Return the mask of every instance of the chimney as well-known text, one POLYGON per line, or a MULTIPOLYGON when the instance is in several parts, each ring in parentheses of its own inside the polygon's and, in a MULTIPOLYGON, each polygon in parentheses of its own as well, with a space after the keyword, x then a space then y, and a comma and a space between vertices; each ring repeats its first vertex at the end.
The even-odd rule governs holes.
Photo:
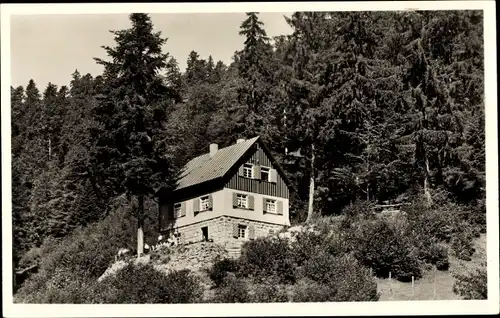
POLYGON ((210 144, 210 158, 213 158, 217 152, 218 150, 218 144, 210 144))
POLYGON ((239 138, 241 139, 237 139, 237 144, 238 144, 245 141, 245 139, 239 138))

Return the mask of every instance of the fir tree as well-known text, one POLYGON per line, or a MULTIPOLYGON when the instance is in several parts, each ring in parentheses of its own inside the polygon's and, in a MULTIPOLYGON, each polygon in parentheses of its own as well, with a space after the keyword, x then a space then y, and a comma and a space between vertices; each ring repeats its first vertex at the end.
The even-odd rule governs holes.
POLYGON ((158 120, 158 113, 166 113, 165 103, 159 103, 162 99, 169 98, 167 88, 158 73, 167 66, 168 54, 162 53, 161 48, 166 41, 159 32, 154 32, 150 17, 146 14, 133 13, 129 16, 133 26, 129 29, 111 32, 115 35, 116 47, 104 47, 112 62, 96 58, 97 62, 104 66, 107 94, 99 103, 94 112, 96 120, 101 123, 103 129, 96 132, 96 159, 101 163, 100 168, 104 180, 112 179, 118 192, 123 191, 129 196, 137 198, 138 237, 137 242, 139 255, 143 252, 144 198, 153 194, 163 186, 172 186, 174 174, 171 158, 172 150, 162 122, 158 120))

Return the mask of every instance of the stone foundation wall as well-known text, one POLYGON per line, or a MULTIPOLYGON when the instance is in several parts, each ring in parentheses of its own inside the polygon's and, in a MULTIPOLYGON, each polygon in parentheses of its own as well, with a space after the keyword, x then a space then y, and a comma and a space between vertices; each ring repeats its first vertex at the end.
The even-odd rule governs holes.
POLYGON ((208 238, 219 244, 236 246, 240 245, 248 239, 236 238, 233 237, 233 228, 234 224, 246 225, 248 228, 253 227, 254 238, 267 236, 280 230, 285 226, 282 225, 262 222, 226 216, 221 216, 215 218, 176 228, 167 232, 166 235, 176 232, 180 234, 179 241, 182 244, 198 242, 203 240, 202 229, 204 227, 208 227, 208 238))

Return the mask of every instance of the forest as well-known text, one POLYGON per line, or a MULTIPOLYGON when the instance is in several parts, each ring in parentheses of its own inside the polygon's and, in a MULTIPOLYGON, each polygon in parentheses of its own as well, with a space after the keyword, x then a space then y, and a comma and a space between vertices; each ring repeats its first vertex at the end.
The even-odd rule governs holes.
MULTIPOLYGON (((159 188, 173 189, 181 168, 189 159, 207 152, 210 143, 218 143, 220 148, 232 144, 239 138, 261 137, 284 168, 297 191, 291 199, 292 223, 299 224, 327 216, 341 215, 356 205, 414 202, 419 199, 428 210, 452 203, 468 227, 484 233, 486 222, 483 16, 481 11, 416 11, 394 12, 375 11, 371 12, 296 12, 285 19, 292 29, 292 34, 269 37, 257 12, 247 13, 238 31, 243 42, 229 65, 191 50, 185 70, 180 70, 178 62, 163 49, 169 38, 156 30, 148 14, 130 14, 130 29, 114 31, 114 46, 103 46, 102 56, 93 59, 104 68, 101 75, 82 74, 76 69, 69 85, 50 84, 40 88, 33 79, 25 86, 11 87, 13 264, 16 271, 34 264, 47 269, 27 279, 25 294, 51 284, 69 292, 72 283, 83 286, 103 273, 116 249, 127 243, 134 244, 138 221, 145 228, 145 237, 155 237, 158 228, 155 195, 159 188)), ((44 302, 59 301, 42 297, 44 302)))

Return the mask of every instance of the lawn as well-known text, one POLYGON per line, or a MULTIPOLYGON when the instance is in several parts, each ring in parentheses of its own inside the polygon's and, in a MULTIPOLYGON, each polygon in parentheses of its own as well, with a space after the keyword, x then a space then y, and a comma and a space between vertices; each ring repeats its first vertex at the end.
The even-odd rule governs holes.
POLYGON ((461 261, 450 255, 450 270, 445 272, 437 271, 426 271, 421 279, 415 281, 413 289, 411 283, 404 283, 391 279, 377 279, 378 290, 381 294, 380 301, 403 300, 456 300, 461 298, 452 291, 454 280, 452 273, 458 271, 462 271, 466 268, 473 268, 477 266, 480 261, 486 259, 486 235, 484 234, 475 240, 474 244, 476 249, 473 259, 469 262, 461 261))

